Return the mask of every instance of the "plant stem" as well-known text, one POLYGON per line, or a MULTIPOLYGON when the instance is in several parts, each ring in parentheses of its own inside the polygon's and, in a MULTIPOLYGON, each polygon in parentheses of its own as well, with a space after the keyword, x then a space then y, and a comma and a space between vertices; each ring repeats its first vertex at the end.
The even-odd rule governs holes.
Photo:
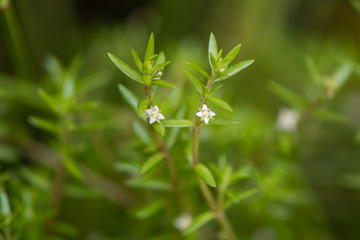
MULTIPOLYGON (((236 240, 238 239, 233 229, 224 212, 221 208, 221 205, 217 203, 211 192, 209 188, 204 181, 197 176, 197 180, 202 194, 211 210, 212 210, 216 218, 225 232, 229 240, 236 240)), ((193 129, 193 135, 192 140, 193 140, 192 144, 193 146, 192 150, 193 156, 192 162, 194 167, 199 163, 199 139, 201 119, 197 116, 195 122, 193 129)), ((207 82, 205 91, 207 91, 211 88, 212 82, 216 77, 213 73, 207 82)), ((201 107, 206 103, 205 96, 203 95, 200 101, 199 107, 201 107)))
POLYGON ((11 231, 9 226, 8 225, 5 229, 5 239, 8 240, 12 240, 12 238, 11 231))
MULTIPOLYGON (((169 150, 163 140, 151 126, 149 123, 148 126, 150 129, 155 139, 160 150, 164 155, 164 159, 168 170, 170 175, 172 187, 183 210, 190 212, 190 206, 186 200, 185 196, 181 190, 179 186, 178 176, 177 175, 169 150)), ((151 85, 145 85, 145 95, 150 98, 149 108, 152 104, 151 89, 151 85)))

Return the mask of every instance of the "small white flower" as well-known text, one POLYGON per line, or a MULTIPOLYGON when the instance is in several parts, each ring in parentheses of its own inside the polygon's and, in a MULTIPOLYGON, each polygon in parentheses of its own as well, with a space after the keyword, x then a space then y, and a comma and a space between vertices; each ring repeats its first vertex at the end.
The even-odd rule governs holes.
POLYGON ((299 118, 300 117, 298 112, 294 110, 292 110, 285 108, 281 108, 283 109, 280 109, 276 125, 279 130, 290 132, 294 132, 297 128, 297 125, 299 118))
POLYGON ((162 120, 166 118, 161 114, 161 113, 157 105, 156 104, 153 108, 147 109, 146 108, 146 113, 150 116, 149 121, 150 124, 154 123, 155 121, 160 122, 159 120, 162 120))
POLYGON ((203 120, 207 125, 210 119, 211 118, 216 115, 214 112, 210 111, 210 109, 208 109, 208 107, 204 104, 203 103, 202 109, 199 109, 200 111, 196 113, 196 116, 200 117, 202 121, 203 120))
POLYGON ((184 230, 186 228, 191 224, 193 220, 191 215, 188 213, 181 213, 179 217, 176 218, 173 222, 174 227, 180 230, 184 230))
POLYGON ((223 73, 226 69, 224 68, 220 68, 219 71, 223 73))
POLYGON ((161 71, 159 71, 155 73, 155 75, 154 79, 159 79, 163 76, 163 72, 161 71))

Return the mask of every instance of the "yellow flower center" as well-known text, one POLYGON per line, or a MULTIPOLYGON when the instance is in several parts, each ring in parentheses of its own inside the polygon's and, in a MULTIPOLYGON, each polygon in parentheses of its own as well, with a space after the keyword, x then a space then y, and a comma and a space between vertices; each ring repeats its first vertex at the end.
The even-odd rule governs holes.
POLYGON ((151 116, 156 119, 157 119, 159 115, 159 111, 155 110, 154 109, 151 113, 151 116))
POLYGON ((210 118, 210 114, 209 110, 204 110, 202 114, 203 118, 210 118))

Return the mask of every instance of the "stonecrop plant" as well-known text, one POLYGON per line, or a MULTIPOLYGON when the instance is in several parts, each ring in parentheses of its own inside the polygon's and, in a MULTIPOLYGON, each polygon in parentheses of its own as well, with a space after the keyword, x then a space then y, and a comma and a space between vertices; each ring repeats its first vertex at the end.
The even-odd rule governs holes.
MULTIPOLYGON (((214 34, 211 33, 209 42, 208 55, 210 71, 208 72, 195 62, 187 61, 182 70, 192 84, 193 88, 199 95, 199 100, 197 104, 198 112, 189 113, 190 119, 184 118, 184 110, 186 106, 180 106, 174 117, 158 106, 164 106, 166 102, 158 102, 155 97, 161 87, 176 88, 175 84, 164 79, 166 75, 165 69, 169 64, 163 52, 155 54, 154 34, 150 36, 143 61, 135 50, 130 49, 138 71, 111 53, 108 54, 112 62, 128 77, 144 88, 144 95, 139 97, 123 84, 118 85, 120 93, 129 106, 141 120, 142 124, 136 124, 137 133, 144 139, 148 146, 144 151, 149 157, 139 168, 137 173, 131 182, 133 187, 150 188, 154 190, 160 190, 167 187, 156 181, 156 168, 164 162, 170 177, 166 182, 171 182, 171 192, 176 200, 173 204, 177 206, 175 215, 180 216, 173 221, 174 226, 191 239, 194 233, 213 219, 216 219, 221 229, 220 233, 224 238, 233 240, 238 238, 234 227, 237 223, 232 223, 227 216, 226 211, 232 206, 240 201, 250 197, 258 192, 256 185, 239 191, 232 190, 232 185, 238 180, 247 175, 248 168, 243 167, 236 169, 227 163, 225 156, 221 157, 217 167, 206 159, 202 159, 199 153, 200 143, 200 129, 207 125, 233 125, 239 123, 235 120, 222 118, 222 110, 215 112, 211 109, 215 106, 229 112, 233 112, 232 108, 224 99, 214 96, 223 85, 224 81, 230 78, 252 64, 255 60, 245 60, 232 64, 240 49, 241 45, 236 46, 223 57, 223 49, 219 50, 214 34), (190 175, 182 174, 183 170, 174 163, 171 149, 176 143, 179 133, 179 128, 191 128, 185 132, 188 144, 178 144, 184 146, 181 166, 185 165, 185 169, 192 169, 190 175), (193 207, 197 206, 189 196, 193 194, 194 190, 203 196, 198 200, 207 204, 208 210, 201 212, 193 207), (194 185, 187 184, 189 178, 193 179, 194 185), (152 140, 156 143, 155 148, 152 144, 152 140), (151 140, 148 133, 152 135, 151 140)), ((162 201, 154 201, 141 213, 155 211, 163 205, 162 201)), ((122 169, 129 168, 122 164, 122 169)))

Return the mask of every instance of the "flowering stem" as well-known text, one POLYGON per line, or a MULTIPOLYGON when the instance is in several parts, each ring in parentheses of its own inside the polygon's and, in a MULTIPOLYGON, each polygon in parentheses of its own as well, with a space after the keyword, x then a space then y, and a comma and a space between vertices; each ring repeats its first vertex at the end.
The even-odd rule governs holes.
MULTIPOLYGON (((211 192, 209 188, 204 181, 197 176, 197 181, 199 185, 201 192, 207 203, 210 209, 211 209, 219 223, 227 235, 228 239, 232 240, 236 240, 238 239, 231 225, 226 216, 219 203, 217 203, 211 192)), ((201 119, 197 116, 195 122, 193 129, 192 146, 192 153, 193 161, 192 161, 194 168, 199 162, 199 139, 201 119)), ((211 88, 213 80, 215 79, 216 75, 212 73, 212 76, 208 79, 205 92, 207 92, 211 88)), ((201 98, 199 106, 201 108, 206 102, 204 94, 201 98)))
MULTIPOLYGON (((164 159, 171 179, 172 187, 182 208, 183 209, 188 212, 190 211, 190 207, 186 199, 179 186, 179 183, 177 174, 169 152, 169 150, 166 145, 162 139, 153 128, 149 125, 148 125, 155 139, 160 150, 164 155, 164 159)), ((145 85, 145 95, 150 99, 149 108, 152 104, 151 89, 151 85, 145 85)))

